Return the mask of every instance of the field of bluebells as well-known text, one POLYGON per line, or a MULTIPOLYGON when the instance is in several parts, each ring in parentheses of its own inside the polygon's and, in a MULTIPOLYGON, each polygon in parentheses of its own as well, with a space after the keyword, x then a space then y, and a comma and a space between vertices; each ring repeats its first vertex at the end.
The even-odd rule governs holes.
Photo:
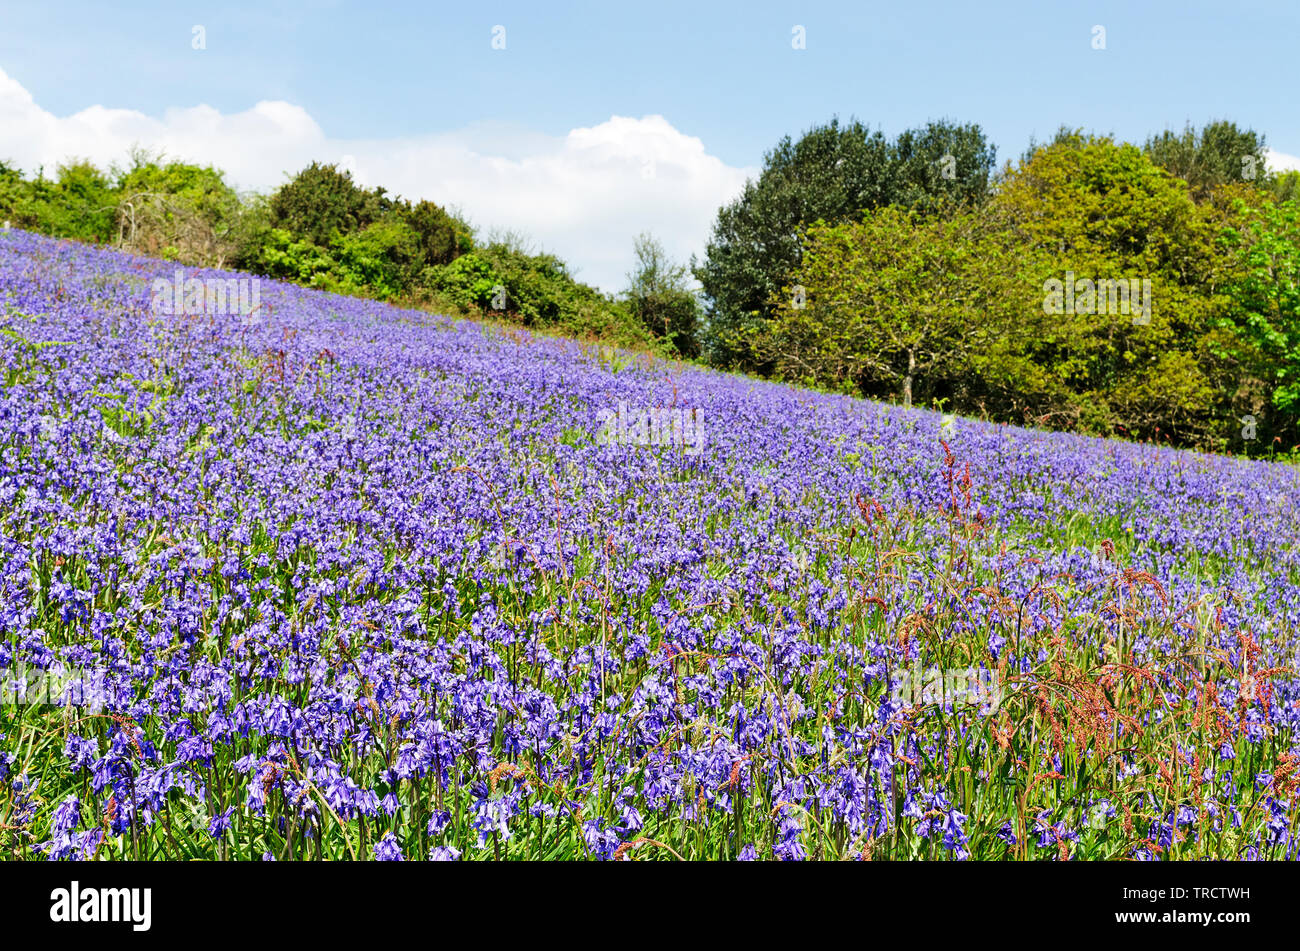
POLYGON ((255 314, 158 315, 150 286, 175 266, 5 230, 0 241, 0 854, 7 859, 1020 859, 1296 858, 1300 800, 1300 685, 1294 648, 1300 628, 1300 470, 1292 466, 998 426, 770 384, 618 352, 263 281, 255 314), (701 446, 596 437, 618 407, 689 410, 704 432, 701 446), (930 672, 971 671, 992 693, 907 689, 930 672))

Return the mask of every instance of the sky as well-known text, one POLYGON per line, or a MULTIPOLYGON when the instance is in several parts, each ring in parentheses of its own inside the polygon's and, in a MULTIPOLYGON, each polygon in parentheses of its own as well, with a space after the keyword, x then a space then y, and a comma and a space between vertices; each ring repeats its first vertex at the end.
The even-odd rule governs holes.
POLYGON ((1017 159, 1032 139, 1047 140, 1062 123, 1140 143, 1153 133, 1225 117, 1265 135, 1274 168, 1300 168, 1300 100, 1296 99, 1300 6, 1295 0, 966 2, 706 2, 571 3, 313 2, 80 2, 0 0, 0 156, 30 172, 74 158, 122 164, 135 144, 223 170, 240 189, 269 191, 312 160, 338 162, 367 185, 456 208, 485 236, 509 231, 566 260, 577 277, 613 293, 626 285, 635 235, 649 230, 678 261, 703 253, 718 207, 736 196, 775 143, 834 117, 858 119, 890 136, 937 118, 978 123, 998 149, 999 162, 1017 159))

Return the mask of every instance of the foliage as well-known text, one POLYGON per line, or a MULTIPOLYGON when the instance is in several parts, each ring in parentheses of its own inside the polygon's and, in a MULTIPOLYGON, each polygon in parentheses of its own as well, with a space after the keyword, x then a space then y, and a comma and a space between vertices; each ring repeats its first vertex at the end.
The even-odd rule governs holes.
POLYGON ((975 370, 974 360, 1017 331, 1013 301, 1025 283, 1017 283, 1011 259, 975 212, 958 210, 930 217, 890 206, 866 216, 862 222, 814 226, 807 235, 807 249, 797 277, 807 297, 789 288, 774 303, 777 315, 762 335, 757 351, 788 379, 876 395, 898 395, 905 405, 911 405, 914 381, 922 380, 926 395, 934 395, 975 370))
POLYGON ((428 268, 424 271, 421 282, 423 286, 445 294, 459 309, 487 311, 492 308, 498 287, 502 287, 500 279, 489 262, 480 253, 470 252, 443 266, 428 268))
POLYGON ((1279 203, 1290 201, 1300 201, 1300 170, 1274 173, 1269 179, 1268 188, 1275 201, 1279 203))
MULTIPOLYGON (((1241 264, 1225 253, 1219 238, 1243 212, 1231 195, 1259 194, 1252 186, 1226 185, 1198 206, 1184 182, 1160 168, 1134 146, 1063 130, 1050 145, 1033 151, 1003 179, 995 195, 983 206, 935 206, 929 215, 895 206, 868 213, 861 222, 816 225, 807 231, 803 263, 770 303, 776 317, 756 339, 755 352, 785 379, 911 402, 913 384, 921 397, 1003 421, 1031 421, 1086 431, 1226 449, 1241 428, 1239 416, 1260 410, 1251 397, 1266 363, 1258 354, 1282 344, 1244 338, 1228 315, 1241 264)), ((1290 300, 1286 272, 1277 266, 1288 236, 1271 243, 1255 241, 1257 285, 1243 297, 1260 301, 1256 311, 1289 306, 1263 300, 1271 292, 1290 300)), ((1287 432, 1284 420, 1270 420, 1269 437, 1287 432)))
POLYGON ((742 195, 719 210, 703 263, 694 266, 709 306, 708 346, 711 360, 718 365, 757 366, 747 338, 761 326, 770 300, 800 261, 800 226, 809 221, 844 219, 889 202, 889 147, 881 132, 872 132, 855 120, 842 127, 835 118, 829 124, 812 128, 795 143, 787 136, 765 155, 763 171, 758 180, 747 182, 742 195))
POLYGON ((754 369, 766 366, 754 354, 754 339, 771 315, 772 302, 801 260, 801 229, 820 219, 831 223, 855 219, 864 211, 896 203, 928 209, 946 201, 977 201, 984 197, 994 157, 978 126, 942 122, 904 133, 894 145, 856 120, 842 126, 837 119, 809 130, 795 143, 787 135, 765 157, 760 179, 748 182, 740 197, 720 209, 704 258, 694 269, 708 304, 707 347, 712 363, 754 369), (942 158, 954 155, 954 179, 945 178, 942 158))
POLYGON ((380 299, 390 299, 409 287, 422 268, 423 254, 421 236, 400 215, 389 215, 357 232, 338 236, 332 243, 332 250, 336 263, 336 279, 341 286, 359 291, 367 287, 380 299))
POLYGON ((300 240, 307 240, 321 247, 328 247, 336 235, 351 234, 378 220, 392 205, 381 187, 374 190, 364 189, 354 182, 350 171, 314 161, 277 190, 271 198, 269 206, 271 224, 290 233, 300 240))
POLYGON ((17 187, 12 178, 12 170, 6 175, 13 225, 53 236, 95 243, 107 243, 113 239, 116 205, 110 178, 88 161, 80 160, 60 165, 53 181, 44 176, 43 170, 23 187, 17 187))
POLYGON ((224 180, 224 175, 218 169, 176 162, 161 164, 161 158, 138 150, 132 152, 132 167, 119 173, 117 187, 117 211, 118 243, 123 247, 139 253, 178 259, 186 262, 221 267, 238 253, 238 223, 244 210, 238 195, 224 180))
POLYGON ((13 219, 25 196, 27 185, 23 178, 20 170, 15 168, 7 162, 0 161, 0 218, 7 220, 13 219))
POLYGON ((1140 149, 1105 137, 1074 135, 1038 151, 1008 177, 989 206, 990 213, 1041 266, 1035 284, 1046 289, 1045 281, 1123 281, 1148 294, 1149 311, 1139 316, 1112 295, 1090 307, 1085 299, 1071 312, 1047 314, 1045 305, 1030 318, 1040 329, 1028 338, 1020 361, 1046 369, 1054 386, 1042 393, 1024 393, 1024 411, 1036 418, 1047 416, 1088 431, 1145 438, 1163 437, 1207 447, 1225 445, 1242 367, 1227 356, 1234 348, 1220 319, 1227 306, 1223 286, 1233 267, 1218 248, 1217 235, 1227 210, 1220 201, 1196 205, 1185 182, 1155 165, 1140 149))
POLYGON ((327 285, 335 272, 336 262, 329 252, 308 241, 298 241, 285 229, 273 228, 264 234, 257 247, 257 255, 248 265, 258 273, 312 287, 321 287, 327 285))
POLYGON ((424 199, 413 206, 406 202, 401 202, 397 209, 403 223, 414 231, 417 237, 421 267, 448 264, 460 255, 467 253, 473 249, 472 234, 467 225, 434 203, 424 199))
POLYGON ((651 332, 664 341, 679 355, 687 357, 699 356, 698 329, 700 307, 697 297, 688 285, 687 268, 670 260, 660 242, 647 233, 643 233, 633 242, 637 263, 635 269, 628 276, 629 284, 624 296, 628 309, 651 332))
POLYGON ((975 124, 957 124, 946 120, 928 123, 924 128, 904 131, 891 146, 892 182, 892 204, 934 213, 950 205, 977 205, 985 200, 996 161, 996 149, 988 143, 980 127, 975 124))
POLYGON ((1153 162, 1186 181, 1193 198, 1204 201, 1217 186, 1246 181, 1262 185, 1266 183, 1265 138, 1252 130, 1239 128, 1233 121, 1211 121, 1198 131, 1188 123, 1180 135, 1168 130, 1147 140, 1144 150, 1153 162))
POLYGON ((442 267, 426 268, 421 283, 467 311, 508 320, 526 327, 561 331, 582 339, 602 339, 619 345, 655 349, 653 335, 620 303, 590 287, 573 280, 561 259, 547 253, 531 253, 516 241, 501 239, 479 248, 442 267))
POLYGON ((1245 219, 1239 226, 1227 229, 1224 235, 1226 244, 1239 255, 1242 271, 1230 287, 1231 319, 1245 338, 1255 345, 1264 359, 1272 406, 1294 418, 1300 414, 1300 203, 1263 201, 1252 207, 1239 197, 1235 206, 1245 219))

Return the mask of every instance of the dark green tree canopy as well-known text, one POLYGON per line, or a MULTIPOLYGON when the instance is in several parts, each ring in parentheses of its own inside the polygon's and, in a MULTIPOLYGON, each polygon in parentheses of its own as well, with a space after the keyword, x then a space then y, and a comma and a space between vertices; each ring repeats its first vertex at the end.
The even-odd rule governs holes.
POLYGON ((399 213, 405 224, 411 228, 417 236, 423 266, 447 264, 460 255, 469 251, 473 247, 468 226, 431 201, 423 200, 412 206, 407 201, 399 204, 399 213))
POLYGON ((752 351, 752 338, 771 316, 770 301, 800 262, 802 234, 807 225, 820 220, 831 223, 858 218, 863 212, 892 204, 929 210, 944 202, 979 202, 986 194, 996 155, 977 125, 958 125, 946 120, 904 133, 894 144, 854 119, 843 126, 836 119, 811 129, 796 141, 786 136, 766 156, 759 180, 748 182, 741 197, 720 209, 704 261, 693 268, 708 302, 707 344, 714 362, 751 369, 762 367, 752 351))
POLYGON ((996 165, 996 147, 988 143, 978 125, 941 121, 929 123, 921 129, 904 131, 898 138, 892 148, 893 178, 892 203, 925 211, 934 211, 942 204, 972 205, 982 202, 988 194, 990 178, 996 165))
POLYGON ((353 233, 378 220, 394 204, 385 195, 385 188, 366 190, 355 183, 350 172, 335 165, 314 162, 275 192, 270 201, 269 208, 272 225, 323 247, 328 246, 335 236, 353 233))
POLYGON ((1197 131, 1189 122, 1180 135, 1168 130, 1147 140, 1144 150, 1154 162, 1188 183, 1192 196, 1198 201, 1204 201, 1215 187, 1235 182, 1248 181, 1263 185, 1267 179, 1264 152, 1265 138, 1252 130, 1239 128, 1233 121, 1219 120, 1210 122, 1197 131))

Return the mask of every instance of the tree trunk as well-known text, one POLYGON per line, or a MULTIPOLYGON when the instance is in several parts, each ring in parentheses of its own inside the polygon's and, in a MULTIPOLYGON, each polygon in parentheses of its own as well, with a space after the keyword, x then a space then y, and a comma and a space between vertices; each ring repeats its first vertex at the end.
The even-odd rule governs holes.
POLYGON ((902 395, 904 408, 911 408, 912 404, 912 387, 915 368, 915 355, 913 349, 908 349, 908 370, 903 382, 903 391, 902 395))

